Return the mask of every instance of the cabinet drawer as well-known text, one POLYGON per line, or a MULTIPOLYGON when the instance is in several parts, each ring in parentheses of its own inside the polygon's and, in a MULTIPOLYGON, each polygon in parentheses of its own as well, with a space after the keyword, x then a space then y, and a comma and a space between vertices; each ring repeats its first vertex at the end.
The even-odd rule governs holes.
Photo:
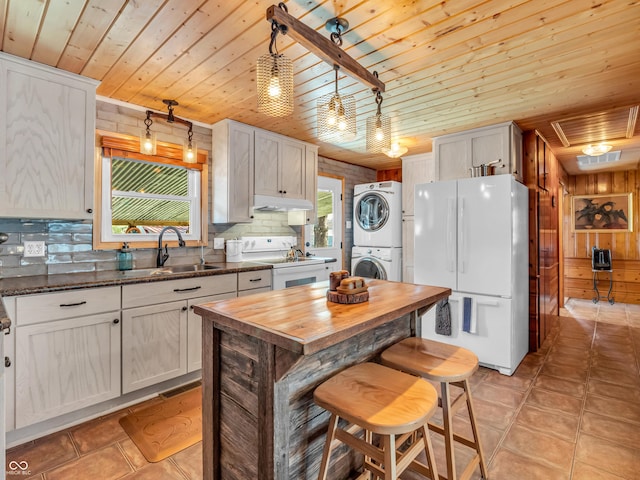
POLYGON ((236 291, 236 273, 212 276, 203 276, 178 280, 162 281, 130 285, 122 286, 122 309, 169 302, 236 291))
POLYGON ((115 287, 109 287, 73 290, 56 293, 50 293, 25 296, 16 297, 16 325, 28 325, 53 320, 83 316, 98 313, 120 310, 120 286, 115 287))
POLYGON ((238 272, 238 291, 239 291, 264 287, 270 287, 272 274, 271 270, 260 270, 256 271, 238 272))
POLYGON ((259 293, 267 292, 271 291, 271 287, 269 286, 270 287, 265 287, 261 288, 246 290, 238 291, 238 297, 243 297, 259 293))

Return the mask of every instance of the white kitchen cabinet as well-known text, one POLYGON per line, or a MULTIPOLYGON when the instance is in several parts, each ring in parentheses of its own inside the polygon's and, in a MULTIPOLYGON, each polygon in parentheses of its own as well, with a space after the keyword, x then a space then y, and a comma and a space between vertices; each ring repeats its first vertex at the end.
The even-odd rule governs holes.
POLYGON ((251 222, 253 218, 254 172, 254 128, 231 120, 224 120, 212 125, 212 160, 213 172, 212 219, 213 223, 236 223, 251 222))
POLYGON ((0 52, 0 164, 0 217, 86 219, 91 219, 93 206, 93 175, 96 102, 95 90, 98 82, 0 52))
POLYGON ((225 274, 122 286, 122 389, 124 394, 180 376, 197 369, 198 360, 201 356, 201 323, 195 320, 196 314, 190 313, 189 304, 204 303, 209 298, 222 299, 236 296, 237 288, 237 274, 225 274), (189 327, 195 331, 189 334, 189 327))
POLYGON ((293 140, 261 130, 255 130, 255 167, 254 190, 255 195, 301 199, 305 198, 306 151, 304 143, 293 140))
POLYGON ((187 373, 187 313, 188 309, 186 301, 178 301, 123 310, 122 315, 122 392, 125 394, 187 373))
POLYGON ((513 121, 433 138, 433 150, 435 155, 436 175, 437 180, 450 180, 471 177, 471 168, 498 160, 499 162, 494 165, 496 174, 514 174, 520 181, 522 177, 522 133, 518 126, 513 121))
POLYGON ((402 158, 402 250, 402 278, 404 282, 413 282, 414 260, 414 188, 416 184, 424 183, 435 181, 435 162, 433 152, 409 156, 402 158))
POLYGON ((16 327, 15 392, 15 427, 20 428, 120 396, 120 311, 111 312, 16 327))
POLYGON ((306 155, 306 163, 305 168, 307 173, 305 175, 305 198, 314 207, 310 210, 297 210, 288 212, 288 225, 313 225, 317 223, 317 207, 318 177, 317 173, 318 167, 318 146, 306 145, 305 153, 306 155))
POLYGON ((187 301, 188 306, 187 319, 187 372, 191 372, 202 368, 202 317, 193 312, 194 306, 205 303, 236 297, 236 292, 196 298, 187 301))

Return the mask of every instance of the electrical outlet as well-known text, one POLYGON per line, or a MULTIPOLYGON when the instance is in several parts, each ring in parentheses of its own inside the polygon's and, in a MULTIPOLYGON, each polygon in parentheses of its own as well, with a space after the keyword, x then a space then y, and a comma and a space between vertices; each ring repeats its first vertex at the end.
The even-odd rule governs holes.
POLYGON ((24 241, 23 243, 24 247, 24 251, 23 256, 26 257, 45 257, 45 241, 24 241))
POLYGON ((223 249, 224 247, 225 242, 224 238, 214 238, 214 249, 223 249))

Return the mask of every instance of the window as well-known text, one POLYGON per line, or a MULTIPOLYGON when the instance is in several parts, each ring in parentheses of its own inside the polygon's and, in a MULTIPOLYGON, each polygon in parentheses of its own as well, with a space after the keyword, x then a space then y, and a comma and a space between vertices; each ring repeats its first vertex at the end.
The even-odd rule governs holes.
MULTIPOLYGON (((96 218, 94 229, 94 248, 117 248, 127 241, 131 246, 143 248, 155 246, 160 232, 166 225, 177 228, 188 245, 206 244, 207 228, 206 222, 207 174, 206 156, 200 156, 200 164, 185 164, 181 160, 157 156, 149 156, 121 149, 105 148, 100 161, 97 186, 100 190, 99 213, 96 218)), ((177 240, 175 233, 169 229, 164 238, 177 240)), ((103 137, 103 145, 114 142, 119 140, 103 137)))

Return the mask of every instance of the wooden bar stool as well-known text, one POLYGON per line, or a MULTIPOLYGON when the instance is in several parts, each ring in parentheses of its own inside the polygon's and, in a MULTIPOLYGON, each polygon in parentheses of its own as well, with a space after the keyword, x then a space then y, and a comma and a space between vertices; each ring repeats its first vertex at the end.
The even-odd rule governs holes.
POLYGON ((349 368, 337 374, 315 389, 314 402, 331 413, 328 431, 320 467, 319 480, 326 480, 331 450, 341 442, 363 453, 365 457, 363 473, 358 478, 371 478, 371 474, 385 480, 396 480, 403 471, 409 468, 433 480, 438 479, 434 456, 427 425, 437 406, 437 393, 431 384, 424 380, 378 364, 364 363, 349 368), (416 458, 423 450, 426 454, 428 466, 418 462, 416 458), (372 434, 379 434, 381 448, 372 443, 372 434), (337 427, 340 417, 350 423, 345 428, 337 427), (364 439, 354 435, 364 429, 364 439), (407 442, 415 438, 413 444, 407 442), (398 447, 403 447, 402 451, 397 451, 398 447))
POLYGON ((415 337, 411 337, 403 340, 384 351, 381 356, 382 363, 393 368, 429 379, 441 384, 441 397, 438 402, 443 411, 443 427, 429 423, 429 429, 444 436, 447 466, 447 480, 465 480, 470 478, 478 464, 483 479, 488 479, 488 473, 480 442, 475 416, 473 410, 469 379, 478 368, 478 357, 472 352, 463 348, 415 337), (474 439, 469 439, 453 433, 453 417, 457 411, 465 402, 467 407, 474 439), (454 440, 475 450, 476 454, 458 478, 456 471, 454 449, 454 440), (463 393, 452 402, 450 384, 463 388, 463 393))

